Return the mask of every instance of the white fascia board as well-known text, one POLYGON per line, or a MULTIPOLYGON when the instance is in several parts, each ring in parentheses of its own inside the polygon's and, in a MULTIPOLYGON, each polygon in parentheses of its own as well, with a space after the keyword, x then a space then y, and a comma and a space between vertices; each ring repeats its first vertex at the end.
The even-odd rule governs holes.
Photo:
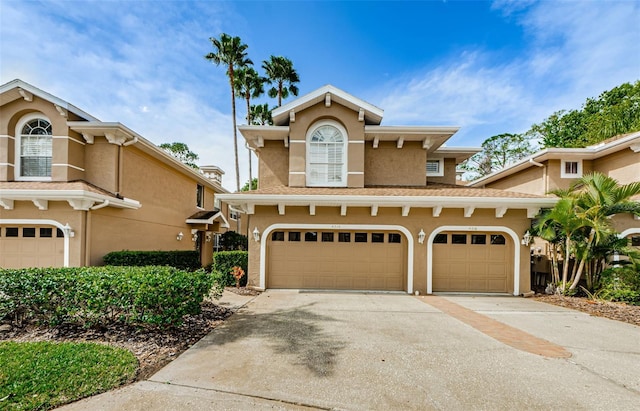
POLYGON ((332 95, 332 101, 336 101, 340 103, 345 103, 354 107, 363 108, 366 112, 365 116, 372 118, 377 122, 381 122, 384 112, 383 110, 352 95, 331 85, 326 85, 277 108, 272 111, 272 116, 274 124, 278 124, 281 120, 288 120, 289 112, 293 110, 294 112, 312 105, 316 103, 325 101, 327 92, 332 95))
POLYGON ((370 207, 374 205, 381 207, 397 207, 406 206, 420 208, 429 208, 441 206, 445 208, 462 208, 472 204, 479 208, 495 208, 499 207, 518 208, 522 209, 536 207, 542 208, 553 207, 559 199, 554 197, 536 198, 471 197, 433 196, 347 196, 325 195, 265 195, 228 194, 218 196, 223 201, 231 205, 243 208, 247 205, 258 206, 265 206, 283 204, 287 206, 308 206, 313 204, 317 207, 322 206, 370 207))
POLYGON ((636 140, 640 140, 640 131, 632 133, 626 137, 615 140, 605 144, 598 144, 584 148, 548 148, 537 152, 509 166, 467 184, 465 186, 474 187, 478 187, 493 182, 534 165, 531 161, 538 162, 549 160, 571 159, 582 160, 591 160, 599 158, 612 153, 626 149, 632 145, 636 140))
POLYGON ((16 201, 29 201, 38 200, 56 201, 79 200, 85 200, 97 202, 103 202, 108 200, 108 206, 119 208, 136 209, 142 207, 139 201, 127 198, 122 199, 82 190, 31 190, 10 189, 2 191, 1 195, 3 199, 8 199, 16 201))
POLYGON ((90 121, 99 121, 99 120, 82 110, 74 106, 68 102, 59 98, 36 87, 19 79, 15 79, 0 86, 0 94, 1 94, 16 88, 21 88, 27 91, 64 109, 90 121))

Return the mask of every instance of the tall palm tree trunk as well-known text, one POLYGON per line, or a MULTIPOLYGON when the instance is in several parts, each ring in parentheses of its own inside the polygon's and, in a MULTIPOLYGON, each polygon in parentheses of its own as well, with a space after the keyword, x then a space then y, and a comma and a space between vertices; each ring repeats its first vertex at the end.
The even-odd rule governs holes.
POLYGON ((580 280, 584 267, 586 261, 588 257, 595 235, 595 229, 592 228, 589 234, 587 244, 587 248, 584 254, 576 273, 575 278, 571 285, 569 289, 574 290, 577 286, 580 280))
POLYGON ((229 71, 229 76, 231 89, 232 111, 233 132, 234 142, 235 167, 236 181, 237 190, 239 193, 240 189, 239 162, 237 135, 236 112, 235 96, 234 83, 233 66, 230 66, 229 71))
POLYGON ((563 269, 561 286, 560 291, 564 293, 568 279, 569 257, 570 253, 571 239, 568 233, 565 243, 565 249, 563 265, 563 269))

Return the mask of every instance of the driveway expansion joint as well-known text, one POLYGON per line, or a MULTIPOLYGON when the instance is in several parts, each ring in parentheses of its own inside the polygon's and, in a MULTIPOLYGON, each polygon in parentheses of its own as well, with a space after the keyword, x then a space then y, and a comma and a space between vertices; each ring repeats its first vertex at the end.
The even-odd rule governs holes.
POLYGON ((334 409, 300 402, 284 400, 257 395, 250 394, 233 391, 189 385, 173 383, 169 381, 159 381, 150 379, 146 381, 151 383, 165 385, 188 388, 197 389, 199 390, 216 392, 244 397, 253 398, 260 400, 265 400, 290 405, 310 408, 320 410, 324 410, 329 411, 334 409))

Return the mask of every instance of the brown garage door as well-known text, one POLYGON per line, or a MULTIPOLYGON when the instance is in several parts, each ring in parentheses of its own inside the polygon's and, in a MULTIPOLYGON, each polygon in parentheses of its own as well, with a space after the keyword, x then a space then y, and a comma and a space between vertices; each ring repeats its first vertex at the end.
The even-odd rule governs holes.
POLYGON ((513 280, 513 248, 512 241, 502 233, 484 233, 444 232, 436 236, 433 246, 433 274, 432 283, 433 291, 450 292, 507 292, 512 288, 513 280))
POLYGON ((390 232, 298 230, 272 232, 268 242, 267 288, 328 289, 365 290, 403 290, 406 270, 406 241, 400 233, 390 232))
POLYGON ((63 234, 58 228, 47 226, 2 226, 0 229, 0 267, 7 268, 50 267, 62 267, 64 263, 64 245, 63 234))

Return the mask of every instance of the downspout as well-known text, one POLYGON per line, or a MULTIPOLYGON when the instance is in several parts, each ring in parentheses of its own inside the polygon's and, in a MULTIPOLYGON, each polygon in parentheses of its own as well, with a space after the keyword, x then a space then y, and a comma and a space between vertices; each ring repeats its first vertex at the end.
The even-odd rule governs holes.
POLYGON ((544 164, 534 161, 533 158, 530 158, 529 161, 530 164, 543 168, 543 193, 547 195, 548 189, 547 172, 547 168, 544 164))

